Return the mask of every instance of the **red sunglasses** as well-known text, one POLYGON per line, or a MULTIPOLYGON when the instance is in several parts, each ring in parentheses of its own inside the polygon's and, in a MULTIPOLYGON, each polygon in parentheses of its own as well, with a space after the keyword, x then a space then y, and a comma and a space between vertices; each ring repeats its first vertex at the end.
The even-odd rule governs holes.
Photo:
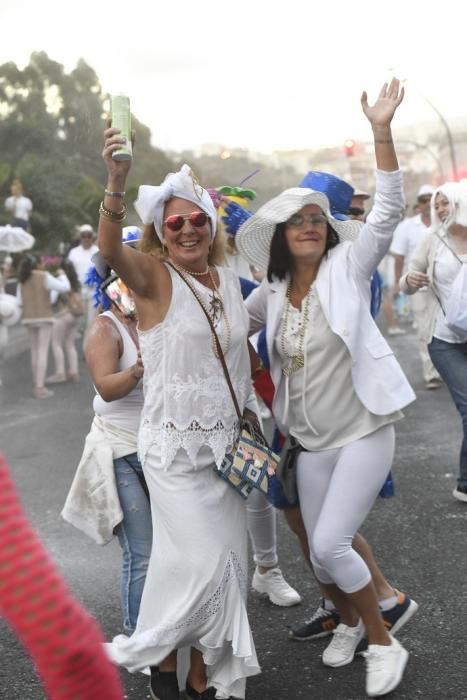
POLYGON ((172 215, 166 218, 164 223, 170 230, 175 232, 179 231, 183 228, 185 220, 188 220, 191 225, 196 228, 201 228, 208 222, 208 218, 205 212, 199 211, 195 211, 187 215, 172 215))

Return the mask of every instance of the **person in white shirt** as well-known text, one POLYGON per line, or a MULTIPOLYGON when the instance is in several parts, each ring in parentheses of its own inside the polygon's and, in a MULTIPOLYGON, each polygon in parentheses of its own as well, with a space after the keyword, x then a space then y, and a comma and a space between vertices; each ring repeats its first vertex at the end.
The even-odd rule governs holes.
POLYGON ((32 200, 24 196, 22 184, 18 179, 15 179, 11 186, 11 196, 6 199, 5 204, 5 209, 13 215, 11 225, 20 227, 29 232, 30 226, 29 218, 33 208, 32 200))
MULTIPOLYGON (((404 219, 396 229, 390 251, 395 257, 395 274, 396 284, 394 288, 394 293, 396 297, 400 294, 399 281, 409 268, 416 248, 428 233, 431 221, 430 208, 431 197, 434 191, 432 185, 426 184, 419 188, 417 196, 417 204, 420 212, 415 216, 404 219)), ((427 389, 433 390, 441 386, 442 381, 429 356, 426 344, 420 334, 421 320, 426 314, 427 295, 423 293, 411 298, 411 307, 414 323, 418 336, 419 352, 422 363, 423 377, 427 389)))
POLYGON ((368 638, 366 693, 371 697, 386 695, 400 683, 409 654, 386 630, 369 568, 352 546, 353 536, 363 524, 390 470, 394 451, 394 422, 403 416, 399 410, 415 399, 414 393, 370 313, 370 277, 388 249, 404 203, 402 181, 391 133, 391 120, 404 95, 397 79, 383 85, 375 105, 369 106, 365 92, 360 100, 374 135, 377 176, 375 205, 365 224, 352 220, 339 221, 331 213, 327 196, 309 188, 291 188, 264 205, 242 225, 237 235, 237 247, 249 262, 269 271, 261 286, 250 294, 245 304, 250 316, 250 335, 266 324, 267 342, 275 393, 272 409, 280 431, 294 436, 302 448, 297 460, 297 489, 314 572, 326 594, 341 612, 341 621, 322 657, 324 665, 335 667, 350 663, 366 630, 368 638))
POLYGON ((68 255, 68 259, 74 266, 81 284, 81 291, 85 307, 84 318, 84 334, 83 345, 86 340, 89 332, 89 329, 96 315, 93 302, 92 290, 85 283, 87 274, 89 270, 93 265, 92 260, 93 255, 98 252, 98 248, 95 242, 95 234, 93 228, 89 224, 85 224, 79 227, 80 242, 79 245, 71 249, 68 255))
POLYGON ((417 248, 411 261, 410 269, 400 281, 401 287, 405 293, 426 298, 425 313, 420 322, 420 335, 427 346, 430 356, 446 385, 462 420, 463 432, 463 440, 461 445, 457 485, 452 494, 458 501, 467 502, 467 340, 447 325, 445 315, 453 284, 463 265, 467 263, 467 187, 465 183, 447 182, 436 189, 431 199, 432 215, 432 226, 417 248))

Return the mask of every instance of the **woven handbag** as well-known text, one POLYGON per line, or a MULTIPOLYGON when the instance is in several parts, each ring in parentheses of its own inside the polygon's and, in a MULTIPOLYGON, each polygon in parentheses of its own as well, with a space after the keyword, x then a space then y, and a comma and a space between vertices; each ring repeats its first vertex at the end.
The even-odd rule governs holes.
POLYGON ((275 477, 275 471, 279 462, 279 456, 269 448, 268 444, 258 425, 246 420, 241 413, 226 364, 223 351, 212 320, 207 310, 195 290, 187 279, 173 264, 169 262, 170 267, 175 270, 187 285, 200 305, 209 323, 215 341, 217 352, 239 421, 239 436, 231 451, 226 454, 220 468, 214 468, 219 477, 228 482, 243 499, 247 499, 253 488, 257 488, 268 497, 269 493, 269 479, 275 477))

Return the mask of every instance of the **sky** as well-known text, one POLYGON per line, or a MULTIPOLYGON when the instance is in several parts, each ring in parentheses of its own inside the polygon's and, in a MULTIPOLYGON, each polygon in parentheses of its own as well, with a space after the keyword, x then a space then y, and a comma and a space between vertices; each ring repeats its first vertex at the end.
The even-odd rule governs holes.
POLYGON ((460 10, 463 2, 446 0, 440 5, 414 0, 366 0, 313 2, 309 0, 238 0, 227 3, 217 0, 179 0, 151 2, 113 0, 109 3, 86 0, 69 4, 52 0, 33 1, 15 0, 0 7, 0 64, 12 60, 22 69, 33 51, 43 51, 70 71, 81 57, 95 70, 105 91, 129 95, 133 114, 151 129, 153 143, 165 150, 196 149, 207 142, 259 151, 317 148, 341 144, 347 139, 368 140, 372 134, 359 104, 363 88, 373 102, 382 83, 394 74, 404 80, 406 97, 395 118, 394 129, 432 120, 444 129, 430 101, 448 122, 467 116, 467 90, 461 78, 465 67, 465 22, 460 10))

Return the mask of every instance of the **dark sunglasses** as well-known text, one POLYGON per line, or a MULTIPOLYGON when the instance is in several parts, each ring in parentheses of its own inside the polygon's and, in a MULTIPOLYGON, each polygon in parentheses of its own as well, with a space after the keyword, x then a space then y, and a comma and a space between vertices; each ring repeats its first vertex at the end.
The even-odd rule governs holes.
POLYGON ((309 214, 304 216, 299 213, 292 215, 286 223, 288 226, 301 227, 305 222, 315 226, 322 225, 326 224, 327 221, 326 216, 318 214, 309 214))
POLYGON ((179 231, 183 228, 185 220, 188 220, 191 225, 196 228, 201 228, 207 223, 208 219, 207 214, 201 211, 195 211, 187 215, 172 215, 166 218, 164 223, 170 230, 175 232, 179 231))
POLYGON ((426 195, 418 198, 418 203, 423 204, 427 203, 427 202, 431 201, 431 195, 426 195))
POLYGON ((365 214, 365 210, 363 208, 355 207, 350 207, 348 211, 348 214, 352 216, 362 216, 365 214))

